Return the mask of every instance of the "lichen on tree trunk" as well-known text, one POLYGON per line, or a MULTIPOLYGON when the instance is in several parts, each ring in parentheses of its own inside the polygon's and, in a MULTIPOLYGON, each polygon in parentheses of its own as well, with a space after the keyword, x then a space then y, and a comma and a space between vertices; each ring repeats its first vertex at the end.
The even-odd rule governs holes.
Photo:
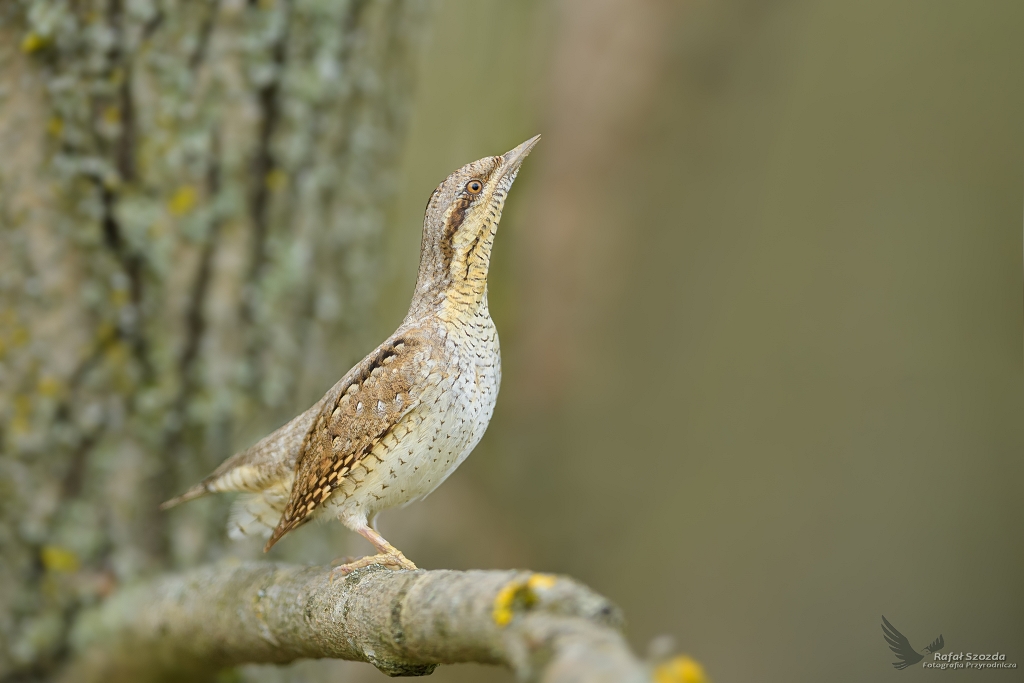
POLYGON ((159 502, 206 472, 250 434, 245 430, 284 419, 297 410, 324 368, 349 355, 355 322, 365 318, 375 295, 378 254, 412 87, 416 47, 425 22, 426 3, 394 0, 85 0, 25 0, 0 7, 0 333, 0 676, 47 677, 67 657, 70 626, 83 606, 95 603, 128 580, 215 556, 223 519, 192 510, 171 518, 157 512, 159 502))

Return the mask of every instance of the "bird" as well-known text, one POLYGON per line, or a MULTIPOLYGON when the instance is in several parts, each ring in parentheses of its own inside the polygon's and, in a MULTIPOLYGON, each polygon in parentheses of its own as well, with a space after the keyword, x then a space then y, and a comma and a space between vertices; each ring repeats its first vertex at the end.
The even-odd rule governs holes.
POLYGON ((925 647, 924 652, 919 652, 914 649, 907 638, 894 627, 883 615, 882 620, 883 635, 891 651, 896 654, 898 661, 892 663, 893 667, 900 670, 924 660, 925 652, 934 653, 944 648, 944 640, 941 634, 929 645, 925 647))
POLYGON ((454 171, 432 193, 425 209, 418 274, 408 313, 395 332, 346 373, 317 403, 250 447, 230 457, 201 482, 160 506, 165 509, 213 492, 242 492, 231 511, 228 532, 232 538, 256 535, 269 536, 263 551, 268 551, 286 534, 314 518, 335 518, 373 544, 378 553, 336 567, 343 574, 378 563, 388 569, 416 570, 416 565, 374 529, 377 514, 386 509, 403 506, 426 497, 458 467, 481 440, 491 418, 501 382, 499 338, 488 309, 487 278, 494 239, 508 193, 524 160, 540 139, 538 134, 502 155, 482 158, 454 171))

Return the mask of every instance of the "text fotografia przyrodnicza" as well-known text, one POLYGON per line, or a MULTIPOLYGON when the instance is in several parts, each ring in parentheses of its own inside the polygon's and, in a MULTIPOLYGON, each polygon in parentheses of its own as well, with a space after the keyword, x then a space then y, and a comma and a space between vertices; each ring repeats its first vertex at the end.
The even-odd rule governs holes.
POLYGON ((1006 653, 991 653, 951 652, 947 653, 935 652, 931 661, 927 660, 922 662, 922 668, 949 669, 994 669, 998 668, 1009 669, 1016 669, 1018 665, 1014 662, 1006 662, 1006 653))

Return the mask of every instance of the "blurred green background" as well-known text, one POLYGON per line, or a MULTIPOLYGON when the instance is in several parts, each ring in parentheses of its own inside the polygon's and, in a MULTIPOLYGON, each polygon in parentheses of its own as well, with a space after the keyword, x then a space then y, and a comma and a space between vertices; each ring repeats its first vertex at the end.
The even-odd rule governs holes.
MULTIPOLYGON (((273 407, 186 445, 211 462, 256 439, 314 400, 402 320, 414 283, 424 202, 451 170, 542 133, 508 200, 492 261, 489 303, 503 343, 503 387, 490 429, 472 456, 430 499, 380 518, 383 535, 424 568, 527 568, 573 575, 613 599, 626 613, 628 639, 641 654, 661 635, 704 664, 713 681, 975 681, 972 672, 895 671, 879 625, 884 615, 920 649, 941 633, 948 652, 1001 652, 1024 668, 1024 419, 1024 242, 1024 4, 1007 2, 858 2, 605 0, 439 0, 420 53, 399 173, 365 180, 388 207, 381 234, 337 263, 339 290, 374 292, 341 297, 348 337, 315 336, 312 364, 286 324, 276 325, 275 348, 302 368, 268 368, 268 373, 302 375, 277 393, 273 407)), ((229 554, 257 557, 258 547, 220 547, 226 501, 212 500, 180 512, 166 552, 150 563, 184 566, 229 554)), ((320 563, 370 547, 339 525, 308 526, 270 557, 320 563)), ((241 669, 250 681, 383 681, 370 665, 324 661, 241 669)), ((512 681, 506 671, 466 665, 439 668, 433 681, 512 681)), ((297 318, 309 314, 282 284, 275 303, 297 318)), ((236 267, 246 243, 228 240, 222 268, 236 267)), ((203 474, 195 463, 179 467, 175 487, 203 474)), ((316 255, 317 214, 301 227, 316 255)), ((301 193, 275 215, 286 226, 289 207, 305 206, 301 193)), ((1016 671, 990 671, 992 681, 1022 680, 1016 671)))
MULTIPOLYGON (((660 633, 703 662, 716 681, 976 679, 972 672, 895 671, 879 625, 882 613, 920 649, 942 632, 948 651, 1003 652, 1024 667, 1024 515, 1021 216, 1024 181, 1024 6, 1014 3, 576 2, 559 3, 443 2, 422 67, 394 237, 394 289, 381 313, 381 334, 398 322, 414 278, 421 200, 447 171, 470 159, 505 150, 537 131, 544 135, 511 194, 496 247, 491 280, 492 310, 503 342, 504 382, 494 421, 481 446, 448 483, 421 505, 384 516, 382 529, 426 567, 524 566, 573 574, 619 602, 629 619, 629 638, 641 650, 660 633)), ((441 680, 508 680, 485 669, 457 667, 434 674, 441 680)), ((990 671, 991 679, 1017 680, 1017 672, 990 671)))

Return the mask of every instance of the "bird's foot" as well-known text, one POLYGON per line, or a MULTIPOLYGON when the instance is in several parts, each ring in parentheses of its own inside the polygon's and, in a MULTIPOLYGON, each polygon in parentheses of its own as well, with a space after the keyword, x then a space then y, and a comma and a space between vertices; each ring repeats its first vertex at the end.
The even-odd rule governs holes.
POLYGON ((331 571, 331 582, 338 576, 344 576, 358 569, 377 564, 392 570, 417 570, 416 565, 397 550, 392 552, 363 557, 346 563, 336 567, 331 571))

